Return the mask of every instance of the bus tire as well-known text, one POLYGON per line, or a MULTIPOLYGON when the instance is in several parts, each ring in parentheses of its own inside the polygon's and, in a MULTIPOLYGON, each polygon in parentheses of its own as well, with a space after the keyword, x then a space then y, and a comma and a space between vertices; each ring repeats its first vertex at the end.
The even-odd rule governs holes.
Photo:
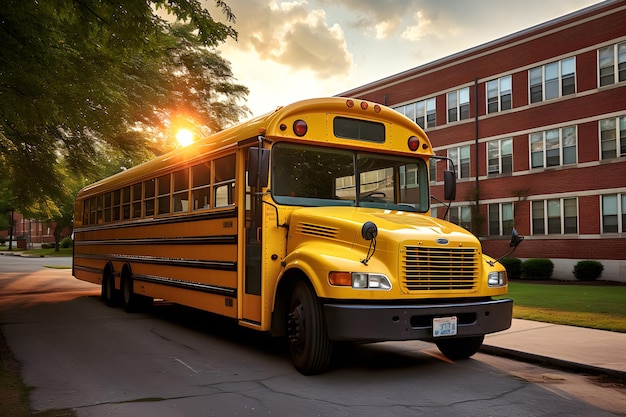
POLYGON ((483 334, 482 336, 478 336, 450 339, 444 339, 436 341, 436 344, 439 350, 448 358, 452 360, 457 360, 466 359, 476 354, 482 345, 484 338, 483 334))
POLYGON ((119 304, 119 294, 115 288, 115 280, 113 275, 110 271, 106 271, 104 275, 102 281, 101 298, 107 306, 112 307, 117 307, 119 304))
POLYGON ((131 276, 123 276, 121 284, 121 293, 122 305, 125 311, 129 313, 133 313, 142 310, 147 303, 144 297, 134 292, 134 284, 133 280, 131 276))
POLYGON ((303 281, 298 281, 293 288, 290 300, 287 319, 287 332, 292 362, 297 370, 304 375, 313 375, 323 373, 329 366, 332 354, 332 343, 328 337, 322 305, 309 285, 303 281))

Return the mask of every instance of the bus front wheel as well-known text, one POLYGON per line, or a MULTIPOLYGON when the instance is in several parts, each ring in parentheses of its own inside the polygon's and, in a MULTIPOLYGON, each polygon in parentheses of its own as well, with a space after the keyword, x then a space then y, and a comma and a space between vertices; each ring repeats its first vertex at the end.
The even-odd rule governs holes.
POLYGON ((332 351, 332 344, 327 333, 322 305, 309 285, 300 280, 295 286, 291 295, 287 324, 287 331, 292 361, 297 370, 304 375, 312 375, 324 372, 329 367, 332 351))
POLYGON ((436 342, 436 344, 440 351, 448 358, 452 360, 457 360, 466 359, 476 354, 482 345, 485 336, 480 336, 468 337, 452 339, 443 339, 436 342))

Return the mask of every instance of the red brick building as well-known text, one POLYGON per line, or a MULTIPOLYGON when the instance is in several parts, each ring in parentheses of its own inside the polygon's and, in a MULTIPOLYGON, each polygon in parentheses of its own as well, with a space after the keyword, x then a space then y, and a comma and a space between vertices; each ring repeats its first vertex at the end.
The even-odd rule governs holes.
MULTIPOLYGON (((600 260, 604 266, 603 279, 626 281, 626 0, 604 2, 508 36, 339 94, 386 104, 419 123, 428 134, 438 155, 447 155, 454 160, 457 173, 457 200, 452 204, 451 218, 481 237, 485 252, 496 257, 506 253, 512 226, 526 238, 514 255, 520 258, 547 257, 555 263, 554 278, 573 279, 572 266, 581 259, 600 260)), ((430 167, 433 195, 441 197, 444 161, 430 167)), ((443 216, 445 209, 433 200, 433 215, 443 216)))

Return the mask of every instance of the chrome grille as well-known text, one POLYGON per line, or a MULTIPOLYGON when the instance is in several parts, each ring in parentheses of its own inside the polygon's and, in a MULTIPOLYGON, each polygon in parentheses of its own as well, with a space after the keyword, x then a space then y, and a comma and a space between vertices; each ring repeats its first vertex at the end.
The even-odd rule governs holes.
POLYGON ((402 285, 405 292, 435 290, 471 290, 476 286, 479 272, 479 266, 477 248, 448 248, 413 246, 405 246, 404 254, 402 262, 402 285))

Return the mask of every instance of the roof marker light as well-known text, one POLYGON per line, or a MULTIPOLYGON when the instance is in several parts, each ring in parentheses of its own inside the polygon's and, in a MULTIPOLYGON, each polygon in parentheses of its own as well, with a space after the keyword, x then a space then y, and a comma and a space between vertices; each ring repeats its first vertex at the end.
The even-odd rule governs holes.
POLYGON ((295 134, 300 137, 304 136, 307 133, 308 127, 305 121, 300 119, 297 119, 293 124, 293 129, 295 134))
POLYGON ((364 101, 360 103, 360 106, 362 110, 367 110, 368 106, 368 103, 364 101))
POLYGON ((348 108, 352 108, 354 105, 354 101, 350 99, 346 100, 346 105, 348 108))
POLYGON ((381 112, 381 108, 380 105, 376 104, 375 103, 374 108, 375 113, 379 113, 381 112))

